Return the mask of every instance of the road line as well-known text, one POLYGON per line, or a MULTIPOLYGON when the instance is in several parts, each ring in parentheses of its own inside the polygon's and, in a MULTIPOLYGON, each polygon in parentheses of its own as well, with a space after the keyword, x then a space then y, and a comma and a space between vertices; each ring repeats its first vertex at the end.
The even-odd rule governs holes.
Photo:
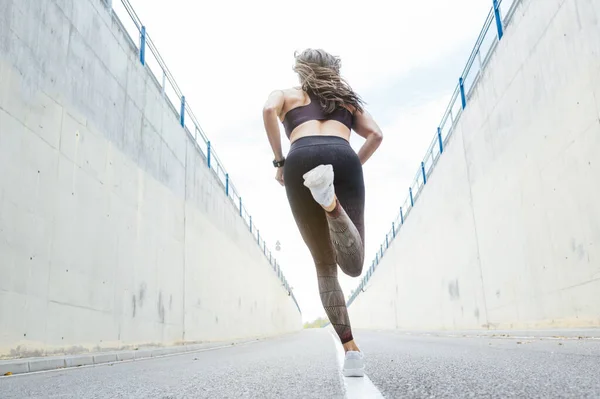
MULTIPOLYGON (((362 377, 344 377, 342 372, 345 355, 343 347, 334 331, 329 329, 333 339, 337 354, 339 369, 339 374, 345 389, 345 397, 349 399, 377 399, 384 398, 381 393, 368 377, 366 374, 362 377)), ((369 361, 366 357, 365 361, 369 361)))

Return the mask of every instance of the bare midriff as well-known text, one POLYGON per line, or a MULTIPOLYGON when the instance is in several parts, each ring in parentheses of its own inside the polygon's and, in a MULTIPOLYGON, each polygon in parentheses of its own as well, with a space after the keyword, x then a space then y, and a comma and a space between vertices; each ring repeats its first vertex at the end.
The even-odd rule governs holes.
MULTIPOLYGON (((291 143, 303 137, 312 136, 333 136, 340 137, 348 141, 350 137, 351 131, 346 125, 336 120, 309 120, 297 126, 291 133, 289 138, 291 143)), ((293 109, 303 106, 307 106, 311 101, 307 93, 298 89, 293 89, 286 92, 286 96, 285 105, 283 109, 283 113, 280 117, 280 123, 284 120, 286 114, 293 109)))
POLYGON ((311 121, 308 121, 300 125, 293 130, 290 136, 290 144, 303 137, 312 136, 334 136, 343 138, 349 142, 351 131, 343 124, 334 120, 330 120, 324 121, 315 120, 311 121))

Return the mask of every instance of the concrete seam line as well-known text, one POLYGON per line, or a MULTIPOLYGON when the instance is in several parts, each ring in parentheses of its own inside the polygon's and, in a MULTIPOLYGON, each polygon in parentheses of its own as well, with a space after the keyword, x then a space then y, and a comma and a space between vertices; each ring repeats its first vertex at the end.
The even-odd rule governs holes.
POLYGON ((578 330, 574 329, 568 330, 479 330, 462 330, 432 331, 424 330, 420 331, 396 330, 374 330, 364 329, 368 331, 399 333, 403 335, 412 335, 417 336, 421 335, 448 336, 474 336, 489 337, 493 336, 507 338, 516 337, 557 338, 600 339, 600 328, 592 328, 578 330))
POLYGON ((484 330, 478 331, 474 330, 438 331, 429 331, 425 330, 421 331, 395 330, 363 329, 357 329, 360 330, 397 334, 407 336, 422 336, 445 337, 460 337, 471 338, 475 337, 488 338, 501 338, 505 339, 524 338, 546 339, 573 340, 600 340, 600 329, 594 328, 589 329, 575 330, 531 330, 527 331, 521 330, 484 330))

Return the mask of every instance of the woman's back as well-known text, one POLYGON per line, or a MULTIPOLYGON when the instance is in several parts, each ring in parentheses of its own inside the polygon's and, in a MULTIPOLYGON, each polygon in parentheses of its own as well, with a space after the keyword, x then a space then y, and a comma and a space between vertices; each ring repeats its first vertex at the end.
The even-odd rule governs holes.
POLYGON ((302 137, 310 135, 329 135, 338 136, 349 140, 350 133, 353 123, 354 118, 352 113, 348 108, 340 106, 336 107, 332 112, 326 112, 317 94, 297 88, 291 88, 293 89, 283 90, 284 98, 284 102, 280 116, 280 120, 283 124, 287 135, 292 142, 302 137))

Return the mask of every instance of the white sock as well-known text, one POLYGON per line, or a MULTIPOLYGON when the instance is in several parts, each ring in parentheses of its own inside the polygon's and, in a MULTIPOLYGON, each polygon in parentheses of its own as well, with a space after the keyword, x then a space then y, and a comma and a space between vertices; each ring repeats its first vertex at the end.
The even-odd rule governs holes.
POLYGON ((335 195, 333 184, 334 179, 333 166, 331 165, 320 165, 303 175, 304 180, 304 185, 309 188, 313 197, 317 203, 324 207, 328 207, 333 203, 335 195))

